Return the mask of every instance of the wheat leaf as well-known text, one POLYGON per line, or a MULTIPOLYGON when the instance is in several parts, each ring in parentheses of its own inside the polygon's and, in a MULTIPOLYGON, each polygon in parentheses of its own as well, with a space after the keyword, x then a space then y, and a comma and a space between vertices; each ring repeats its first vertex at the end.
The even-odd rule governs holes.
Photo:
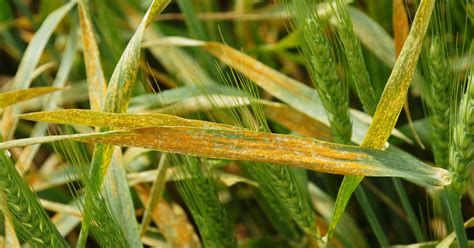
POLYGON ((122 153, 120 148, 115 148, 110 167, 104 180, 103 195, 106 195, 110 206, 110 211, 115 217, 118 224, 123 231, 127 241, 130 247, 142 247, 138 230, 138 224, 134 215, 134 210, 135 210, 127 179, 122 153))
POLYGON ((69 109, 67 110, 61 110, 45 112, 40 112, 24 114, 18 116, 23 119, 35 121, 48 122, 61 124, 82 125, 101 127, 130 128, 139 128, 163 126, 183 126, 207 128, 222 129, 241 129, 234 126, 210 122, 195 120, 191 120, 171 115, 162 114, 146 113, 141 114, 113 113, 76 109, 69 109))
MULTIPOLYGON (((90 99, 93 109, 108 112, 125 112, 128 107, 138 69, 139 63, 141 56, 141 45, 143 38, 145 28, 149 25, 156 15, 160 13, 168 4, 170 0, 154 0, 145 14, 142 20, 121 56, 110 79, 105 96, 104 98, 103 90, 105 85, 99 59, 89 56, 98 56, 98 50, 93 36, 89 18, 86 10, 87 6, 80 2, 81 26, 83 30, 83 42, 88 50, 85 53, 88 73, 90 99)), ((86 198, 86 202, 93 200, 95 195, 98 194, 112 160, 112 156, 114 150, 113 146, 108 146, 100 144, 95 146, 91 163, 90 175, 92 184, 86 198)), ((125 218, 120 223, 129 223, 124 227, 134 237, 129 237, 135 247, 139 242, 139 236, 135 228, 129 228, 129 224, 136 225, 136 222, 125 218)), ((79 242, 80 246, 84 246, 90 224, 87 220, 83 224, 82 234, 79 242)), ((124 184, 126 183, 124 172, 115 171, 111 176, 115 177, 113 181, 119 181, 124 184)), ((130 198, 127 202, 114 201, 115 205, 125 204, 130 209, 130 198)), ((86 218, 92 210, 86 207, 86 218)))
MULTIPOLYGON (((107 152, 101 156, 112 157, 111 164, 107 174, 100 176, 105 176, 105 181, 104 188, 107 194, 111 209, 118 216, 117 221, 125 233, 130 246, 135 247, 141 246, 140 237, 138 231, 137 221, 133 216, 133 203, 129 191, 124 168, 121 164, 122 158, 121 150, 116 148, 113 155, 108 148, 107 152)), ((98 47, 94 36, 92 22, 89 13, 88 5, 82 0, 78 2, 82 37, 82 41, 84 48, 84 61, 86 66, 87 82, 88 86, 89 98, 92 110, 99 111, 103 109, 106 98, 106 94, 107 88, 101 65, 98 47)), ((119 72, 115 70, 111 80, 111 84, 116 83, 113 76, 121 76, 130 77, 129 81, 125 80, 124 85, 133 84, 136 68, 128 71, 119 72)), ((132 54, 128 59, 135 57, 140 57, 140 51, 133 48, 133 37, 129 47, 124 53, 128 52, 132 54)), ((141 43, 140 36, 135 43, 141 43)), ((131 67, 137 67, 132 62, 131 67)), ((123 62, 119 62, 117 66, 119 65, 124 64, 123 62)), ((102 164, 103 168, 109 165, 102 164)), ((102 239, 103 237, 96 236, 96 238, 102 239)), ((88 228, 86 223, 85 230, 88 228)), ((103 208, 108 206, 99 206, 103 208)), ((139 32, 138 36, 142 35, 139 32)), ((135 34, 134 38, 138 37, 135 34)), ((99 187, 96 184, 95 188, 99 187)))
MULTIPOLYGON (((359 9, 353 7, 349 7, 349 11, 355 26, 357 36, 366 49, 371 52, 384 64, 391 69, 395 65, 396 59, 396 53, 395 42, 385 29, 359 9)), ((422 85, 423 78, 419 72, 415 71, 413 78, 413 88, 422 93, 427 92, 423 83, 422 85)))
POLYGON ((11 105, 24 101, 41 96, 47 94, 60 90, 60 88, 50 87, 37 87, 35 88, 9 91, 0 93, 0 108, 4 108, 11 105))
POLYGON ((401 177, 427 185, 446 185, 450 183, 450 178, 446 170, 438 168, 433 168, 423 163, 400 154, 369 149, 352 146, 346 146, 295 136, 256 132, 245 130, 210 129, 181 126, 164 126, 159 127, 107 132, 94 134, 85 134, 54 136, 14 140, 0 144, 0 149, 29 145, 39 143, 52 142, 67 139, 90 143, 97 143, 146 148, 173 153, 219 159, 244 160, 268 163, 285 164, 321 172, 349 175, 368 176, 401 177))
MULTIPOLYGON (((146 26, 148 26, 157 14, 158 14, 166 7, 170 0, 154 0, 145 15, 142 21, 136 30, 135 33, 129 42, 116 66, 109 82, 103 109, 104 112, 125 112, 128 106, 138 68, 141 55, 141 44, 146 26)), ((94 150, 94 153, 91 165, 91 174, 93 179, 95 190, 99 189, 110 162, 113 150, 111 146, 98 145, 94 150)))
POLYGON ((84 0, 79 0, 78 3, 79 16, 82 42, 84 49, 84 62, 86 66, 87 83, 88 87, 90 105, 93 110, 101 110, 103 106, 103 102, 105 98, 106 84, 101 65, 99 52, 93 31, 91 20, 89 14, 88 5, 84 3, 84 0))

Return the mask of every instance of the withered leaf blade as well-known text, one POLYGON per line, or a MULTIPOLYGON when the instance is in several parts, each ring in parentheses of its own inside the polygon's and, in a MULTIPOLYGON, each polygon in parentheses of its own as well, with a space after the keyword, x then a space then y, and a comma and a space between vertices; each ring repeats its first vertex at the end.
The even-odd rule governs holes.
POLYGON ((51 87, 38 87, 34 88, 19 90, 15 90, 11 91, 3 92, 0 93, 0 108, 2 108, 24 101, 34 98, 60 90, 59 88, 51 87))

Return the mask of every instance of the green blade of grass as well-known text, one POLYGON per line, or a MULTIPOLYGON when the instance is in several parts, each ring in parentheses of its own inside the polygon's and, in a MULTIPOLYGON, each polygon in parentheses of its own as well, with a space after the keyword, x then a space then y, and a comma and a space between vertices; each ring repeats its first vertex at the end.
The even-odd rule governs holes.
MULTIPOLYGON (((354 220, 349 214, 345 213, 341 220, 341 225, 338 226, 336 230, 336 235, 338 240, 345 241, 344 244, 348 247, 369 247, 367 241, 363 235, 361 229, 354 220)), ((308 186, 311 196, 314 208, 320 213, 327 223, 331 220, 333 205, 334 207, 334 199, 311 181, 308 186)))
MULTIPOLYGON (((426 0, 421 2, 417 12, 411 29, 404 46, 396 62, 378 105, 371 125, 360 147, 366 147, 376 149, 383 149, 385 143, 396 124, 399 115, 405 101, 409 86, 415 71, 422 45, 422 42, 427 30, 434 5, 434 0, 426 0)), ((332 220, 329 229, 327 237, 330 238, 353 192, 364 177, 345 177, 340 188, 337 199, 332 220)))
POLYGON ((446 199, 449 211, 449 215, 453 226, 455 231, 455 234, 459 247, 468 247, 468 241, 465 229, 463 224, 463 220, 461 204, 460 197, 462 196, 457 192, 455 191, 453 185, 449 185, 444 187, 446 196, 446 199))
POLYGON ((365 213, 379 244, 382 246, 384 246, 388 245, 388 241, 384 231, 374 212, 367 196, 364 190, 360 187, 355 190, 355 193, 358 200, 363 208, 363 210, 365 213))
MULTIPOLYGON (((11 90, 20 90, 29 88, 32 81, 32 74, 38 64, 41 55, 54 30, 76 3, 75 0, 67 3, 53 12, 48 16, 34 36, 24 54, 21 61, 11 87, 11 90)), ((4 138, 9 139, 12 137, 15 130, 17 121, 13 116, 19 113, 20 107, 16 105, 15 106, 9 107, 4 110, 1 127, 2 134, 4 138)))
POLYGON ((421 242, 426 240, 424 233, 423 233, 419 223, 415 214, 412 207, 411 207, 409 199, 405 190, 404 189, 403 183, 399 180, 393 180, 394 185, 401 202, 402 205, 405 210, 410 227, 411 227, 418 242, 421 242))
POLYGON ((37 87, 35 88, 9 91, 0 93, 0 108, 4 108, 11 105, 24 101, 51 93, 60 90, 60 88, 54 87, 37 87))

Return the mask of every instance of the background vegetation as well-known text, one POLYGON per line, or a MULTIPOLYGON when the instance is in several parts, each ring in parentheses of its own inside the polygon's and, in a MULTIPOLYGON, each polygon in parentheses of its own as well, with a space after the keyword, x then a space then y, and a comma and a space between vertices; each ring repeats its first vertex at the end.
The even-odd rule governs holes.
POLYGON ((0 104, 2 141, 0 145, 0 242, 7 247, 149 247, 379 247, 383 246, 438 247, 473 247, 474 186, 472 182, 474 161, 474 85, 473 46, 474 4, 471 0, 341 0, 329 1, 289 0, 279 1, 245 0, 221 1, 165 0, 143 1, 120 0, 34 1, 0 0, 0 104))

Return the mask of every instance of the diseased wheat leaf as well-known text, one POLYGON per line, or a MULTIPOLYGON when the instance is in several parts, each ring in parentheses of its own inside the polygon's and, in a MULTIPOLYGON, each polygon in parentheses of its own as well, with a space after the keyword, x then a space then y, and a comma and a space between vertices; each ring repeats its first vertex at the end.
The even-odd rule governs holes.
MULTIPOLYGON (((357 35, 364 47, 371 52, 384 64, 391 69, 395 64, 396 60, 396 56, 395 42, 384 28, 360 10, 353 7, 349 7, 349 11, 355 26, 356 32, 357 35)), ((419 72, 415 71, 413 78, 413 88, 420 92, 425 92, 424 84, 422 84, 423 78, 419 72)))
MULTIPOLYGON (((159 14, 168 4, 170 0, 154 0, 142 20, 128 44, 115 68, 114 72, 112 75, 108 86, 103 109, 104 112, 125 112, 128 106, 138 68, 141 55, 141 44, 144 34, 145 28, 151 23, 155 16, 159 14)), ((109 165, 113 150, 112 146, 97 145, 94 150, 94 153, 91 164, 91 174, 95 189, 97 191, 102 183, 105 174, 109 165)))
POLYGON ((52 87, 37 87, 35 88, 26 89, 20 90, 15 90, 11 91, 3 92, 0 93, 0 108, 4 108, 11 105, 34 98, 47 94, 60 90, 60 88, 52 87))
POLYGON ((164 127, 144 128, 120 131, 111 131, 102 133, 52 136, 39 138, 22 139, 0 143, 0 149, 70 139, 83 142, 108 144, 146 148, 166 152, 220 159, 241 160, 280 164, 284 164, 327 173, 367 176, 377 176, 400 177, 427 185, 445 185, 450 183, 450 178, 446 170, 438 168, 433 168, 421 162, 400 154, 369 149, 352 146, 347 146, 325 142, 307 138, 277 134, 256 132, 244 130, 207 129, 204 128, 165 126, 164 127))
MULTIPOLYGON (((111 161, 112 167, 105 176, 106 183, 103 191, 108 195, 107 200, 109 204, 105 204, 95 205, 91 202, 95 196, 90 195, 98 192, 86 192, 87 196, 84 205, 84 219, 82 223, 81 236, 77 246, 84 246, 88 233, 89 223, 93 220, 89 217, 94 215, 93 211, 99 211, 105 213, 113 213, 117 218, 113 219, 112 223, 104 223, 107 225, 119 226, 126 233, 128 242, 132 246, 139 246, 141 245, 139 236, 137 232, 137 222, 130 217, 133 212, 131 199, 126 182, 126 177, 122 166, 118 162, 121 157, 120 149, 116 149, 115 153, 111 161), (118 191, 123 192, 120 198, 118 196, 118 191)), ((102 110, 106 89, 106 84, 101 65, 98 47, 94 35, 91 17, 89 7, 87 2, 83 0, 78 0, 78 8, 81 34, 89 98, 91 109, 98 111, 102 110)), ((93 233, 99 243, 103 244, 107 242, 108 237, 105 237, 99 233, 93 233)), ((119 236, 117 231, 114 233, 109 233, 110 237, 119 236)), ((91 184, 86 183, 86 190, 90 190, 89 188, 91 184)), ((110 228, 110 230, 116 231, 117 229, 110 228)), ((83 181, 89 178, 82 178, 83 181)))
POLYGON ((235 130, 240 128, 234 126, 198 120, 191 120, 171 115, 162 114, 146 113, 131 114, 123 113, 113 113, 76 109, 69 109, 67 110, 62 110, 46 112, 29 113, 20 115, 20 118, 29 120, 47 122, 62 124, 74 124, 91 126, 104 127, 129 128, 138 128, 164 126, 183 126, 207 128, 235 130))
POLYGON ((88 7, 84 0, 79 0, 78 5, 81 35, 84 52, 84 58, 87 80, 90 104, 92 109, 98 111, 102 109, 106 90, 106 82, 104 77, 100 60, 99 50, 98 49, 94 34, 88 7))
MULTIPOLYGON (((434 0, 426 0, 421 2, 408 37, 402 50, 396 62, 376 110, 373 120, 363 141, 361 147, 377 149, 383 149, 385 143, 396 124, 399 115, 405 101, 409 86, 415 71, 422 45, 423 38, 426 32, 434 5, 434 0)), ((336 202, 332 220, 329 228, 327 237, 330 238, 342 215, 352 193, 364 178, 363 177, 345 177, 340 188, 336 202)))
MULTIPOLYGON (((105 86, 100 66, 100 62, 95 58, 91 58, 86 62, 88 70, 89 88, 94 92, 89 92, 93 108, 98 108, 102 106, 102 110, 106 112, 125 112, 128 106, 138 69, 141 53, 141 45, 145 28, 150 24, 154 17, 162 11, 168 4, 170 0, 154 0, 151 4, 144 17, 128 44, 118 62, 110 79, 105 96, 105 98, 99 99, 103 94, 102 90, 105 86)), ((86 197, 86 202, 94 200, 96 194, 98 194, 112 160, 114 147, 101 144, 97 144, 94 149, 91 164, 90 174, 92 183, 86 197)), ((83 41, 88 44, 87 57, 92 56, 97 56, 98 51, 92 34, 90 22, 82 4, 82 15, 83 41)), ((83 222, 82 234, 79 242, 80 246, 84 246, 89 228, 90 224, 87 220, 83 222)), ((133 238, 129 239, 134 243, 139 243, 139 239, 138 230, 134 228, 130 229, 125 224, 125 229, 132 232, 133 238)), ((125 184, 124 172, 123 172, 111 174, 117 177, 123 176, 121 178, 115 178, 125 184)), ((85 207, 86 217, 93 213, 89 213, 93 209, 85 207)), ((136 221, 130 223, 130 220, 124 219, 121 223, 128 222, 133 225, 136 225, 136 221)), ((127 207, 131 206, 129 198, 127 207)), ((119 205, 125 202, 114 202, 119 205)))
MULTIPOLYGON (((131 195, 129 191, 124 167, 122 163, 122 155, 119 148, 115 148, 112 156, 111 165, 105 177, 104 189, 107 194, 107 198, 110 204, 111 211, 117 216, 117 221, 127 237, 127 241, 131 247, 140 247, 141 245, 137 222, 133 215, 134 208, 131 195)), ((104 107, 105 96, 107 88, 101 65, 98 47, 94 35, 92 23, 89 13, 88 5, 82 0, 80 0, 78 3, 82 37, 82 41, 84 48, 84 60, 86 67, 87 81, 89 96, 89 100, 92 110, 99 111, 104 107)), ((106 205, 100 207, 106 208, 106 205)), ((104 237, 95 237, 101 239, 104 237)))

